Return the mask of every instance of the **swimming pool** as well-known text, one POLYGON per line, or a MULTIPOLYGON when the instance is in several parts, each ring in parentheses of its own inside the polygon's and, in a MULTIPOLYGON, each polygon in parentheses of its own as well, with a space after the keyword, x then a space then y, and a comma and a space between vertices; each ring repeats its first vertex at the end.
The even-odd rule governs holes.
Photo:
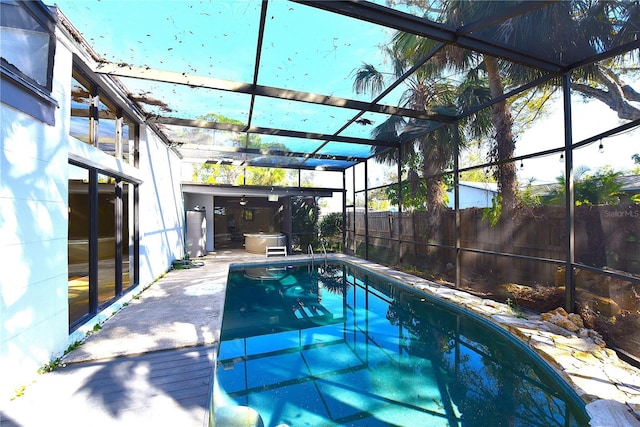
POLYGON ((578 398, 538 357, 485 321, 413 289, 346 262, 325 264, 316 262, 314 266, 293 263, 231 267, 229 272, 220 346, 215 373, 214 407, 237 405, 255 408, 266 426, 410 426, 588 426, 584 408, 578 398))

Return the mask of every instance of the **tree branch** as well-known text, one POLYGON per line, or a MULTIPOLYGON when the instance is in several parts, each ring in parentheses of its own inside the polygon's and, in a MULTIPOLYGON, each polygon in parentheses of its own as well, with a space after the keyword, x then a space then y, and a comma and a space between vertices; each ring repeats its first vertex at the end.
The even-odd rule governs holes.
POLYGON ((625 98, 631 101, 638 102, 640 102, 640 93, 638 92, 629 85, 623 85, 622 88, 625 98))
POLYGON ((640 108, 636 108, 628 102, 640 100, 640 95, 629 86, 622 86, 617 76, 610 69, 605 72, 602 69, 598 77, 600 82, 607 87, 607 91, 587 85, 579 83, 572 83, 572 89, 588 97, 599 100, 617 112, 619 119, 632 120, 640 119, 640 108), (626 87, 630 88, 625 90, 626 87))

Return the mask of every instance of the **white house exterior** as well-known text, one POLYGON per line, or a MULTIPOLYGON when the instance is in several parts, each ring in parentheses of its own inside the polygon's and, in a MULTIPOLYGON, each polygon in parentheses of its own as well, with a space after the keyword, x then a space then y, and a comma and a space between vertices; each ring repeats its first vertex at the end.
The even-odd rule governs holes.
MULTIPOLYGON (((498 184, 492 183, 461 181, 459 184, 459 195, 460 199, 459 204, 460 209, 475 207, 483 208, 492 206, 492 199, 498 194, 497 185, 498 184)), ((455 201, 454 192, 452 191, 447 192, 448 199, 447 206, 453 209, 455 201)))
POLYGON ((141 113, 129 108, 121 86, 109 78, 91 73, 95 57, 62 21, 56 22, 57 14, 40 5, 2 0, 2 12, 17 17, 2 27, 2 73, 0 139, 0 399, 9 398, 36 376, 39 368, 62 354, 65 350, 139 291, 167 271, 173 259, 180 258, 184 255, 183 235, 184 213, 180 182, 180 159, 144 121, 141 113), (72 326, 69 313, 71 284, 69 224, 71 208, 69 204, 70 180, 70 160, 75 166, 74 170, 96 171, 112 180, 125 182, 132 189, 124 202, 127 234, 122 241, 129 258, 125 259, 127 290, 108 296, 89 309, 72 326), (132 121, 130 129, 136 129, 138 152, 136 166, 123 160, 122 155, 111 155, 70 135, 72 111, 72 73, 79 69, 112 104, 132 121), (29 65, 10 61, 12 54, 17 57, 33 56, 32 60, 46 63, 48 53, 51 69, 49 91, 29 65), (30 27, 19 23, 39 22, 42 32, 32 40, 30 27), (55 40, 55 52, 45 47, 48 35, 50 44, 55 40), (27 44, 21 46, 20 35, 26 35, 27 44), (31 49, 33 44, 42 45, 43 49, 31 49), (39 82, 42 87, 31 90, 39 82))

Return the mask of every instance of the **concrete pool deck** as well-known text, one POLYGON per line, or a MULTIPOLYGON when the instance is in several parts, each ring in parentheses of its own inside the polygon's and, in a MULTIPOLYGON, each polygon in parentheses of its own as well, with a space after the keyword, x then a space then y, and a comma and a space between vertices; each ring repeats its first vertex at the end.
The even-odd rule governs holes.
MULTIPOLYGON (((265 256, 248 253, 242 250, 216 251, 196 261, 203 263, 202 267, 170 271, 134 298, 96 332, 89 335, 83 344, 62 358, 63 367, 40 377, 25 388, 23 395, 3 405, 0 420, 1 427, 50 425, 139 426, 156 422, 185 426, 206 426, 211 376, 221 328, 225 286, 229 265, 233 263, 266 262, 265 256)), ((425 292, 466 308, 509 330, 533 348, 560 373, 587 403, 593 426, 640 426, 640 370, 620 361, 615 353, 597 344, 592 337, 583 337, 545 321, 536 315, 513 313, 510 307, 357 258, 338 256, 377 273, 405 282, 425 292)), ((303 259, 307 256, 295 256, 288 259, 303 259)))

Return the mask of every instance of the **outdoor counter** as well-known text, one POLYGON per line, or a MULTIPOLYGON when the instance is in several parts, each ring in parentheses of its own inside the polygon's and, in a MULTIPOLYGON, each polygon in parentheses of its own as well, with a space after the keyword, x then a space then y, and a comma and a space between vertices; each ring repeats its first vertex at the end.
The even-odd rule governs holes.
POLYGON ((245 250, 252 253, 260 254, 264 254, 266 250, 266 247, 273 246, 286 246, 286 235, 279 233, 250 233, 244 234, 245 240, 245 250))

